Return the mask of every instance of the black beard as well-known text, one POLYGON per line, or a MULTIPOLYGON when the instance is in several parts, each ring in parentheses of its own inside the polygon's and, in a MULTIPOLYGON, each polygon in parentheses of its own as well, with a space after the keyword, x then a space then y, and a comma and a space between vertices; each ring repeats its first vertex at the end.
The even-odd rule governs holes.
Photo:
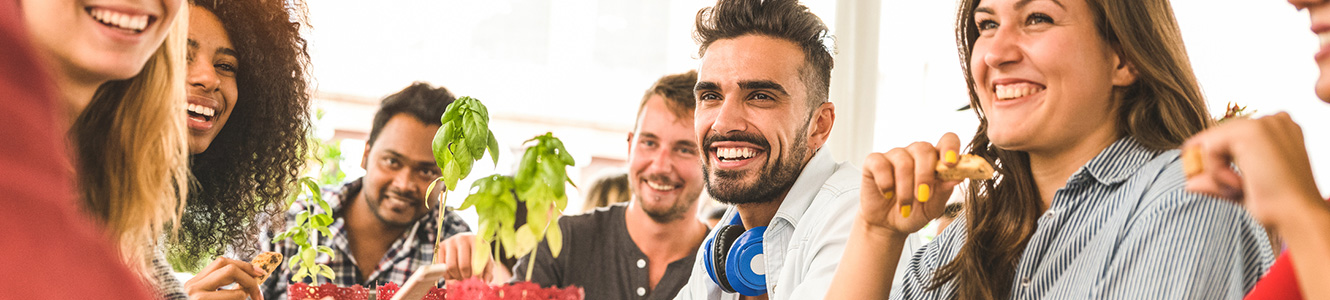
MULTIPOLYGON (((765 203, 773 201, 781 194, 789 190, 797 179, 803 168, 803 160, 808 155, 807 142, 805 136, 807 126, 798 133, 789 157, 779 157, 774 164, 768 164, 758 171, 760 175, 756 180, 746 185, 741 182, 746 172, 742 171, 716 170, 713 178, 713 170, 709 164, 710 154, 703 159, 704 177, 708 193, 719 202, 733 205, 755 203, 765 203)), ((764 139, 761 144, 753 143, 760 145, 766 144, 764 139)), ((710 141, 703 145, 711 145, 710 141)), ((768 149, 768 155, 772 154, 768 149)))

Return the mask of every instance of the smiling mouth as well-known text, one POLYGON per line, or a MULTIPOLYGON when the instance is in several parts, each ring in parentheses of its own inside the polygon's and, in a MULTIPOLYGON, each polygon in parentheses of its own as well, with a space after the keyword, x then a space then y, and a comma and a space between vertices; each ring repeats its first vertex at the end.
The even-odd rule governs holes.
POLYGON ((651 189, 662 192, 666 192, 674 190, 681 186, 676 185, 666 184, 653 182, 649 180, 643 180, 651 189))
POLYGON ((188 113, 190 118, 202 122, 210 122, 215 118, 216 110, 212 108, 201 105, 195 104, 189 104, 187 108, 188 113))
POLYGON ((155 17, 148 15, 140 15, 120 12, 102 8, 92 7, 84 9, 93 19, 102 24, 109 27, 131 33, 136 34, 143 32, 148 26, 154 22, 155 17))
POLYGON ((754 148, 742 147, 717 147, 712 149, 713 153, 715 153, 715 157, 721 162, 736 162, 746 160, 756 156, 762 151, 754 148))
POLYGON ((994 92, 998 100, 1008 100, 1015 99, 1035 94, 1044 91, 1045 87, 1041 85, 1029 83, 1017 83, 1011 84, 994 85, 994 92))

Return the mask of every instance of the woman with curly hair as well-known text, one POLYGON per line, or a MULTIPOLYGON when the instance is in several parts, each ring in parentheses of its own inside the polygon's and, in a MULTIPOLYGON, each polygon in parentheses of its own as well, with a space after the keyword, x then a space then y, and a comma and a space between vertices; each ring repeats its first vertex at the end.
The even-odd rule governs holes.
POLYGON ((260 216, 283 215, 282 201, 293 191, 292 184, 298 177, 304 163, 309 122, 306 71, 308 56, 305 40, 299 36, 301 3, 297 1, 234 1, 196 0, 189 6, 188 75, 185 81, 188 94, 188 125, 192 175, 196 179, 176 238, 167 244, 169 256, 176 269, 195 270, 208 259, 219 257, 184 285, 191 298, 198 298, 204 293, 216 293, 218 288, 236 282, 241 289, 219 291, 225 293, 257 295, 257 283, 251 275, 258 275, 248 263, 219 256, 230 249, 242 257, 253 256, 257 249, 260 216))

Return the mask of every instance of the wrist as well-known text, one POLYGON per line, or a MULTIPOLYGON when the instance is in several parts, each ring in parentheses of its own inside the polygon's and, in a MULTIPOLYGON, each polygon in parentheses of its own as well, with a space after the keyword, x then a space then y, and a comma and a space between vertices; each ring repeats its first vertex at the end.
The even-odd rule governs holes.
POLYGON ((1273 227, 1282 236, 1286 238, 1291 238, 1305 235, 1325 230, 1325 228, 1330 228, 1330 206, 1325 202, 1318 198, 1314 198, 1296 202, 1302 204, 1286 209, 1284 215, 1278 218, 1273 227))
POLYGON ((863 217, 856 218, 855 225, 858 231, 863 233, 864 237, 869 241, 877 243, 902 242, 907 238, 910 233, 903 232, 891 227, 872 224, 868 223, 863 217))

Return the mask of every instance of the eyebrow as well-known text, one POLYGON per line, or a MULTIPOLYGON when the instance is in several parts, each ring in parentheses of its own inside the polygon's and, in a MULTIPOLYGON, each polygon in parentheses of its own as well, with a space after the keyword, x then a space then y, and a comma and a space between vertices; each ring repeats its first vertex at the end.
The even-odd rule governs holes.
POLYGON ((789 96, 788 92, 783 88, 783 86, 773 81, 765 80, 758 80, 754 81, 742 81, 738 84, 741 89, 745 89, 754 90, 759 89, 772 90, 777 91, 784 95, 789 96))
MULTIPOLYGON (((1013 5, 1016 10, 1021 10, 1026 6, 1035 1, 1036 0, 1022 0, 1013 5)), ((975 9, 975 13, 979 13, 996 14, 991 8, 985 7, 979 7, 975 9)), ((1066 9, 1064 5, 1057 0, 1048 0, 1061 8, 1066 9)))
POLYGON ((196 40, 192 39, 187 39, 187 45, 188 47, 197 49, 199 46, 198 42, 196 40))
POLYGON ((402 154, 392 150, 385 150, 388 154, 394 157, 407 162, 418 167, 428 168, 432 167, 437 169, 437 163, 433 160, 426 161, 420 160, 414 160, 402 154))
MULTIPOLYGON (((674 141, 672 145, 680 145, 691 148, 695 148, 698 144, 696 142, 688 139, 683 139, 685 140, 674 141)), ((652 133, 644 132, 640 134, 643 138, 660 140, 661 138, 652 133)))
POLYGON ((695 84, 694 91, 713 90, 720 90, 719 85, 713 82, 705 81, 700 81, 695 84))
POLYGON ((222 54, 229 55, 234 57, 238 57, 238 53, 235 49, 231 48, 223 47, 224 48, 220 48, 215 52, 218 54, 222 54))

